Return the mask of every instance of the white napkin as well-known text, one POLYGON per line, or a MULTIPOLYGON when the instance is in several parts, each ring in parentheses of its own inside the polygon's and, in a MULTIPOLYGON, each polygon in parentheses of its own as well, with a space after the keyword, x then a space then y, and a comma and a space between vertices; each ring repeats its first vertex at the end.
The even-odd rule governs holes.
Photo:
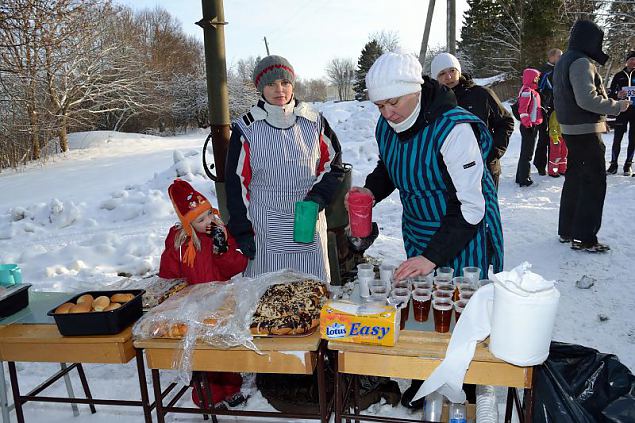
POLYGON ((493 302, 494 288, 493 284, 488 284, 475 292, 463 311, 459 320, 454 329, 443 361, 424 382, 414 397, 413 401, 425 396, 434 391, 438 391, 452 402, 457 403, 463 403, 466 399, 462 387, 466 372, 473 357, 477 343, 485 339, 490 333, 491 328, 489 314, 489 303, 493 302))

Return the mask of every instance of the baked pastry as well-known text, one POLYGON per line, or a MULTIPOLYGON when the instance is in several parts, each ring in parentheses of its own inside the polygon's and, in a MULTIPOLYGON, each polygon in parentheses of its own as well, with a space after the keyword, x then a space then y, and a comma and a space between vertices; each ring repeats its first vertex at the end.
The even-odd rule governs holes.
POLYGON ((158 278, 143 288, 145 292, 142 299, 144 309, 149 309, 155 307, 163 302, 170 297, 188 286, 186 281, 179 279, 168 279, 158 278))
POLYGON ((118 293, 111 296, 110 299, 111 302, 121 303, 125 303, 135 298, 134 294, 130 293, 118 293))
POLYGON ((111 302, 108 306, 103 309, 104 312, 111 311, 119 308, 123 306, 119 303, 115 302, 111 302))
POLYGON ((75 304, 68 302, 70 303, 65 303, 59 306, 55 309, 55 313, 58 314, 66 314, 70 312, 70 310, 75 304))
POLYGON ((95 298, 92 303, 92 309, 95 311, 102 311, 107 307, 110 305, 110 299, 106 296, 100 296, 96 298, 95 298))
POLYGON ((87 303, 92 304, 94 298, 92 295, 88 294, 84 294, 77 299, 76 303, 78 304, 86 302, 87 303))
POLYGON ((327 296, 326 286, 321 282, 314 280, 303 280, 296 282, 272 285, 267 289, 258 302, 250 327, 251 333, 257 335, 299 335, 309 332, 318 326, 321 307, 327 296))
POLYGON ((69 310, 68 312, 71 313, 82 313, 91 312, 91 303, 86 302, 82 302, 72 306, 69 310))

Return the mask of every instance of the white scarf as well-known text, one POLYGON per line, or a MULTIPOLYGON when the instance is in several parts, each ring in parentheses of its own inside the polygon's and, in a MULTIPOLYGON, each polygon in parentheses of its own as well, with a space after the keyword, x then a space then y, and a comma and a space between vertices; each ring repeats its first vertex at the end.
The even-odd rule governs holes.
POLYGON ((286 129, 294 125, 296 120, 296 116, 294 112, 295 102, 292 98, 290 102, 282 106, 273 105, 267 102, 264 102, 264 107, 267 113, 265 120, 270 124, 275 127, 283 129, 286 129))
POLYGON ((419 96, 416 107, 410 115, 405 119, 402 122, 396 123, 387 120, 388 124, 392 127, 395 132, 400 133, 405 131, 412 127, 416 121, 419 115, 421 108, 421 92, 419 92, 419 96))

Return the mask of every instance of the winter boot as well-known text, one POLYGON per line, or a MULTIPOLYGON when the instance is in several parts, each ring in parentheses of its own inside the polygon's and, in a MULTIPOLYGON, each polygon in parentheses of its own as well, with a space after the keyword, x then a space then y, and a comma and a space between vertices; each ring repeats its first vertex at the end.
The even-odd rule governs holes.
POLYGON ((632 174, 632 162, 630 162, 626 161, 623 168, 624 176, 631 176, 632 174))
POLYGON ((616 174, 617 172, 618 166, 617 162, 612 161, 610 164, 609 168, 607 169, 607 173, 610 174, 616 174))

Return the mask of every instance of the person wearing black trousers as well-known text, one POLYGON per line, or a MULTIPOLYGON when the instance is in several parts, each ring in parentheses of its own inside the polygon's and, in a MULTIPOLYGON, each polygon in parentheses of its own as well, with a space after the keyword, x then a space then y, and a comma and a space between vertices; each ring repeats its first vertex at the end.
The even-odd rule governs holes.
POLYGON ((609 58, 602 50, 604 33, 594 22, 585 20, 579 20, 572 26, 568 48, 556 65, 554 72, 554 104, 562 132, 568 148, 568 166, 561 196, 558 232, 562 243, 570 242, 572 249, 593 252, 604 252, 611 250, 609 246, 598 241, 597 234, 601 226, 603 207, 606 191, 605 148, 601 135, 606 129, 606 114, 616 115, 627 110, 630 104, 628 100, 614 100, 608 98, 601 78, 592 60, 604 65, 609 58))
MULTIPOLYGON (((623 168, 624 176, 632 176, 632 163, 635 152, 635 107, 631 107, 625 112, 620 114, 616 119, 614 127, 614 135, 612 147, 612 156, 610 165, 606 172, 612 174, 616 174, 618 169, 618 159, 620 152, 622 139, 629 126, 628 142, 626 158, 623 168)), ((626 57, 626 66, 613 77, 609 91, 609 97, 618 100, 628 98, 624 89, 626 86, 635 90, 635 50, 629 52, 626 57)), ((635 97, 630 97, 630 101, 635 101, 635 97)))
POLYGON ((541 74, 540 80, 538 86, 538 91, 541 97, 541 104, 543 108, 543 123, 537 127, 538 133, 538 139, 534 156, 533 163, 540 175, 544 176, 546 173, 546 168, 548 161, 549 133, 548 128, 549 119, 550 115, 553 110, 553 71, 562 54, 561 49, 553 48, 547 54, 547 61, 540 70, 541 74))

